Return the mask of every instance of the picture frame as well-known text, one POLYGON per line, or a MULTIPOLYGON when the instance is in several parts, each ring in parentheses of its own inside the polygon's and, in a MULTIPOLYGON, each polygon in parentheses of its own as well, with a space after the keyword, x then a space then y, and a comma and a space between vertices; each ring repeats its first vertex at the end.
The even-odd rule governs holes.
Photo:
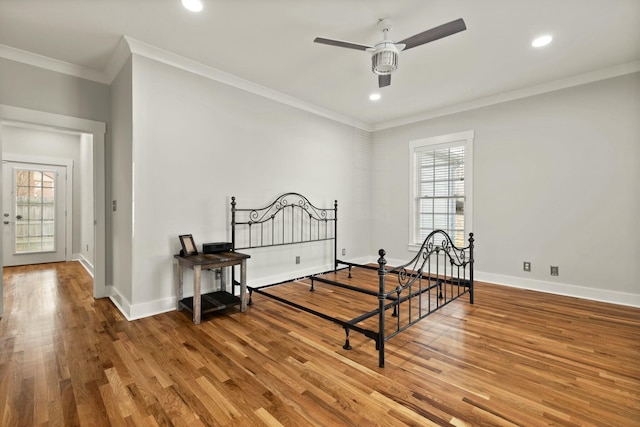
POLYGON ((181 255, 186 256, 193 255, 197 255, 198 253, 197 247, 194 241, 192 234, 188 234, 184 235, 180 235, 179 238, 182 248, 181 255))

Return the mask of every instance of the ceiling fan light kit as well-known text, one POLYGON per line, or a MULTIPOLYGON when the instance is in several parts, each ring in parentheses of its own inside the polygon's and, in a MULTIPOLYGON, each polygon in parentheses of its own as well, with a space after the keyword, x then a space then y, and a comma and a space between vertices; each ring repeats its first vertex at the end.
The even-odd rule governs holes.
POLYGON ((384 47, 379 50, 376 46, 376 50, 372 56, 372 72, 378 75, 386 75, 390 74, 396 70, 398 66, 398 49, 391 43, 387 43, 388 47, 384 47))
POLYGON ((313 42, 334 46, 358 50, 364 50, 372 54, 372 72, 378 76, 379 86, 381 88, 390 85, 391 75, 398 67, 399 52, 449 36, 458 32, 466 30, 466 25, 463 19, 461 18, 445 24, 429 29, 399 42, 395 42, 387 38, 389 32, 392 26, 391 19, 382 19, 378 21, 378 26, 383 33, 383 40, 374 45, 375 47, 349 42, 317 37, 313 42))

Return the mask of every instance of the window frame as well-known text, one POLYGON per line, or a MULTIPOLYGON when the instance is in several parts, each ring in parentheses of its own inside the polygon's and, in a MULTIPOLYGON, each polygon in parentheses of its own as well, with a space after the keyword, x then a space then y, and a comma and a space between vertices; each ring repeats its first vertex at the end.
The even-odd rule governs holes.
POLYGON ((416 201, 419 190, 420 184, 417 179, 418 159, 418 154, 425 151, 432 151, 461 146, 465 146, 464 161, 464 170, 465 174, 464 183, 465 198, 464 213, 464 235, 466 236, 473 231, 473 142, 475 134, 473 130, 442 135, 416 140, 410 141, 409 146, 409 171, 410 175, 409 180, 410 185, 409 204, 409 225, 408 248, 411 251, 418 251, 422 245, 422 241, 418 242, 417 239, 419 235, 417 216, 417 210, 416 201))

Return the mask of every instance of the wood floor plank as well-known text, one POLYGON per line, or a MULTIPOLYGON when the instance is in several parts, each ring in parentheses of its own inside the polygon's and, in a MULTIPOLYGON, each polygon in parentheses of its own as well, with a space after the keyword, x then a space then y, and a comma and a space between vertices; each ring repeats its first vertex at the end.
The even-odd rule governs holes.
MULTIPOLYGON (((4 268, 5 315, 0 320, 0 425, 5 426, 254 426, 395 426, 414 425, 461 426, 640 426, 640 309, 481 283, 476 283, 476 304, 470 305, 466 295, 386 343, 386 368, 379 368, 374 340, 352 331, 350 335, 351 350, 344 350, 345 331, 338 325, 254 293, 249 311, 227 310, 194 325, 187 313, 177 311, 129 322, 108 299, 94 300, 91 294, 91 278, 77 262, 4 268)), ((306 306, 346 320, 377 307, 377 299, 318 283, 313 293, 307 280, 268 290, 306 306)), ((376 271, 346 279, 346 272, 328 273, 327 278, 339 277, 355 285, 377 290, 376 271)), ((408 306, 400 310, 400 322, 406 320, 408 306)), ((388 315, 388 328, 399 320, 388 315)), ((375 318, 362 324, 374 328, 375 318)))

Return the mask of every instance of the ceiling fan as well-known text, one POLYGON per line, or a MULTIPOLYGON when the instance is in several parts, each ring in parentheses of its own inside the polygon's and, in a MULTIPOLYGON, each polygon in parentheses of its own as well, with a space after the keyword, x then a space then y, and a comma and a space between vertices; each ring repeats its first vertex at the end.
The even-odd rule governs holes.
POLYGON ((391 85, 391 74, 398 68, 398 55, 400 51, 406 50, 452 35, 458 32, 466 30, 466 24, 462 18, 441 25, 430 29, 398 42, 393 41, 388 39, 388 34, 392 27, 392 21, 387 18, 379 20, 378 25, 379 29, 383 32, 383 40, 377 43, 373 46, 364 45, 343 41, 316 37, 313 42, 335 46, 366 51, 372 53, 372 69, 373 73, 378 75, 378 82, 380 88, 391 85))

